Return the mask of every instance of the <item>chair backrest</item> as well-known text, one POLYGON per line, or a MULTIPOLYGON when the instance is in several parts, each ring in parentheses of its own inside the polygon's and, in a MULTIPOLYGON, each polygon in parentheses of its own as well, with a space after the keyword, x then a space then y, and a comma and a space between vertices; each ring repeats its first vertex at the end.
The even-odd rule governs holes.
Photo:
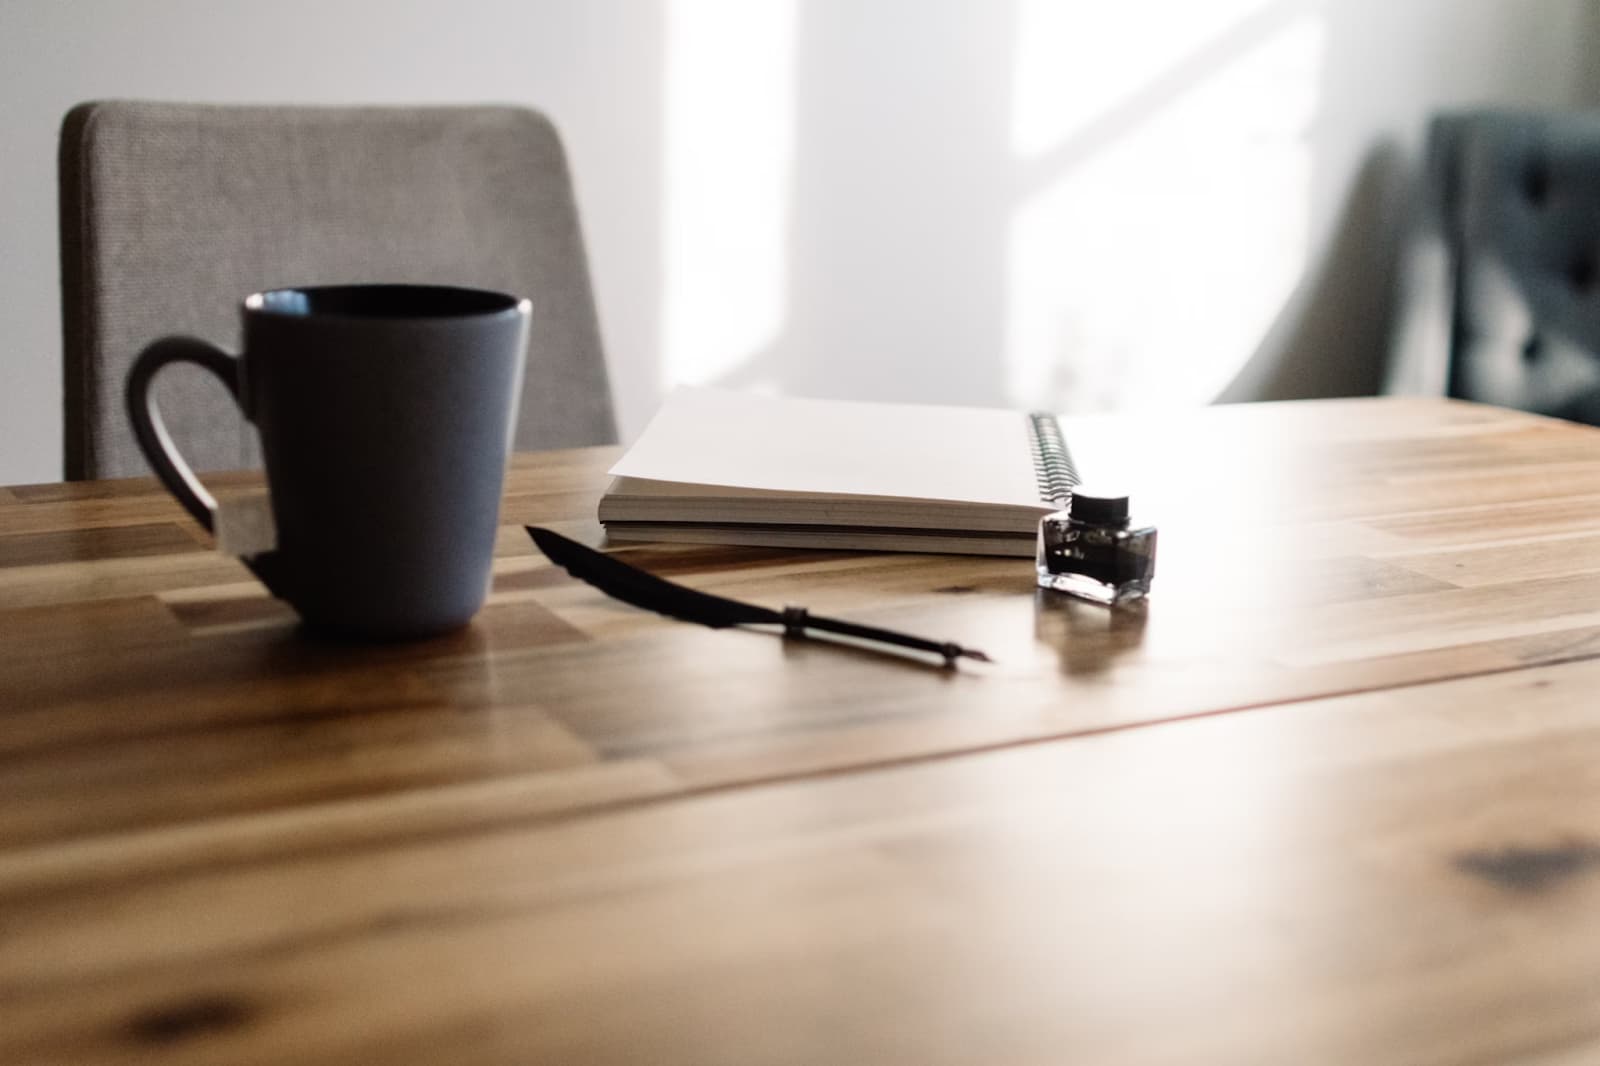
MULTIPOLYGON (((1439 259, 1438 295, 1424 311, 1438 323, 1434 333, 1448 340, 1441 376, 1446 394, 1600 425, 1600 113, 1501 111, 1473 111, 1439 116, 1431 127, 1426 179, 1439 259)), ((1426 332, 1412 328, 1412 339, 1426 332)))
MULTIPOLYGON (((122 387, 129 364, 147 342, 170 333, 190 334, 230 346, 239 336, 239 303, 250 292, 276 287, 365 281, 427 283, 490 288, 528 297, 533 305, 533 328, 515 443, 519 449, 613 443, 617 433, 569 170, 557 132, 542 114, 513 107, 279 107, 111 101, 79 105, 63 121, 59 160, 67 478, 110 477, 148 473, 124 414, 122 387)), ((206 375, 165 373, 158 396, 168 427, 197 470, 258 465, 259 447, 231 403, 206 375)))

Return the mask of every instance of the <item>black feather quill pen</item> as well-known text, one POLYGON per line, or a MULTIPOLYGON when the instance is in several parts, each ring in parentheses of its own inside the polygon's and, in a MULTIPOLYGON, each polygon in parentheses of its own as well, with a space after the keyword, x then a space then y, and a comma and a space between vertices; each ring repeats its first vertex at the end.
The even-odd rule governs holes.
POLYGON ((779 611, 686 588, 636 568, 546 529, 527 525, 526 529, 542 553, 572 576, 624 602, 671 617, 716 628, 756 624, 782 625, 787 636, 801 636, 811 629, 940 655, 948 666, 961 656, 984 662, 992 661, 983 652, 948 642, 938 642, 884 629, 812 615, 803 607, 788 607, 779 611))

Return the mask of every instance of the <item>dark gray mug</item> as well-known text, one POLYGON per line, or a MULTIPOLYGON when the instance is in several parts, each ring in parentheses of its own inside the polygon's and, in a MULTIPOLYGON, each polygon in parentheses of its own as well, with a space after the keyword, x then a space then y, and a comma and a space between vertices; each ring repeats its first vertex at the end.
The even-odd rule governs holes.
POLYGON ((164 485, 207 530, 214 530, 215 502, 174 447, 149 392, 153 377, 167 363, 190 361, 220 377, 261 438, 277 548, 244 560, 274 595, 289 602, 309 627, 358 637, 395 638, 427 635, 463 625, 478 611, 487 595, 504 476, 521 388, 529 319, 528 301, 495 292, 431 286, 353 285, 267 291, 244 299, 244 350, 237 358, 193 337, 167 337, 148 346, 131 367, 125 393, 137 442, 164 485))

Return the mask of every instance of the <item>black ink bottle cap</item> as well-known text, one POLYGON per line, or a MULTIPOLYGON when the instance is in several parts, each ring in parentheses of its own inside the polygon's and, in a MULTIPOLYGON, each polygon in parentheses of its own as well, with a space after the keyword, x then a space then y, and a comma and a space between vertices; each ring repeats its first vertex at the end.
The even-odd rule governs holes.
POLYGON ((1096 525, 1116 525, 1126 523, 1129 519, 1129 499, 1127 495, 1079 486, 1072 489, 1070 505, 1070 516, 1075 521, 1096 525))

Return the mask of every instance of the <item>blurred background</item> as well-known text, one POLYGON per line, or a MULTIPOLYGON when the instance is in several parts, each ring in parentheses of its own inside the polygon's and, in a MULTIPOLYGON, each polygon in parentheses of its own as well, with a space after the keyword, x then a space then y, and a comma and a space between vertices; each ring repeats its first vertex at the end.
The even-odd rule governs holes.
POLYGON ((61 383, 55 164, 59 119, 74 102, 104 97, 298 103, 514 102, 542 108, 563 131, 576 181, 623 441, 632 439, 673 384, 706 382, 816 396, 1092 411, 1375 392, 1383 381, 1398 250, 1427 117, 1441 109, 1483 104, 1571 107, 1600 105, 1600 5, 1591 0, 600 0, 285 0, 265 4, 201 0, 0 0, 0 193, 0 484, 61 477, 61 383))

